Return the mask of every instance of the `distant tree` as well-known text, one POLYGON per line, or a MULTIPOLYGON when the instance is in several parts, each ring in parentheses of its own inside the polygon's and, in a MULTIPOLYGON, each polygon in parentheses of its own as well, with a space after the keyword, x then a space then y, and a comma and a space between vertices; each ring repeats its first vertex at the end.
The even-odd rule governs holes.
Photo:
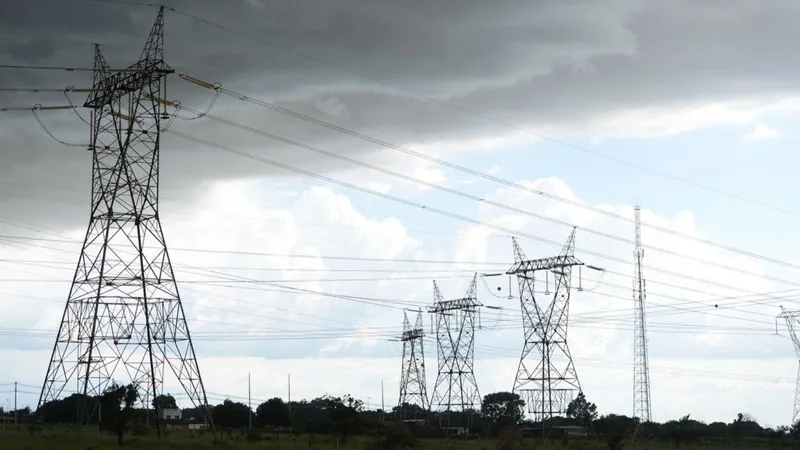
POLYGON ((190 408, 186 408, 182 409, 182 419, 197 422, 201 422, 205 419, 204 410, 200 407, 194 407, 190 408))
POLYGON ((170 394, 162 395, 164 394, 158 396, 153 400, 153 404, 155 408, 159 410, 168 409, 178 409, 177 403, 174 397, 170 394))
POLYGON ((646 441, 652 431, 645 427, 637 427, 639 421, 635 418, 614 414, 608 414, 599 417, 593 421, 593 428, 596 433, 605 437, 609 448, 613 448, 626 436, 630 436, 640 442, 646 441), (633 433, 636 429, 636 434, 633 433))
POLYGON ((764 434, 764 430, 750 414, 742 413, 738 413, 736 419, 730 424, 729 429, 736 438, 740 438, 750 436, 759 436, 764 434))
POLYGON ((100 411, 101 427, 109 430, 115 433, 118 439, 118 445, 122 445, 125 430, 129 427, 135 411, 133 407, 139 397, 137 388, 132 383, 126 386, 118 385, 115 383, 105 390, 100 399, 100 411))
POLYGON ((587 401, 583 392, 579 392, 576 398, 569 403, 566 413, 567 417, 575 419, 583 426, 591 426, 591 423, 598 417, 597 408, 595 404, 587 401))
POLYGON ((248 406, 240 402, 234 402, 229 399, 225 399, 222 404, 216 405, 212 408, 212 417, 215 425, 222 427, 233 428, 241 428, 248 425, 250 418, 251 411, 248 406))
POLYGON ((416 404, 403 403, 402 405, 394 406, 391 411, 390 415, 391 414, 401 421, 407 418, 420 418, 425 416, 426 412, 422 407, 416 404))
POLYGON ((795 439, 800 439, 800 420, 799 420, 793 424, 789 430, 789 434, 795 439))
POLYGON ((290 411, 286 403, 280 398, 276 397, 268 400, 258 406, 256 410, 256 421, 259 426, 278 426, 283 427, 291 425, 291 418, 290 411))
POLYGON ((481 406, 481 413, 483 417, 491 426, 493 434, 498 432, 504 428, 520 422, 523 417, 523 408, 525 403, 518 394, 509 392, 495 392, 484 396, 481 406))
POLYGON ((344 441, 352 434, 358 432, 361 424, 359 414, 363 408, 363 402, 348 394, 342 397, 335 397, 328 395, 322 397, 311 401, 323 408, 328 414, 328 416, 336 432, 344 441))

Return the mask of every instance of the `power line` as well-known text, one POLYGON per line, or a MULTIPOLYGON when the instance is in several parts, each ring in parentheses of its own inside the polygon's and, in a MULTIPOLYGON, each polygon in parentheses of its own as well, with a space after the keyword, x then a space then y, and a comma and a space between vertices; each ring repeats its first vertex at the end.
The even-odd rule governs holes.
MULTIPOLYGON (((513 211, 517 213, 528 215, 564 225, 570 225, 565 222, 499 203, 484 199, 452 189, 406 176, 398 173, 339 155, 253 128, 211 115, 205 115, 210 119, 217 121, 265 136, 283 142, 340 159, 402 178, 451 193, 513 211)), ((670 250, 656 247, 650 247, 651 249, 674 256, 689 259, 729 270, 772 281, 800 287, 800 284, 767 275, 760 275, 750 271, 712 261, 681 254, 670 250)), ((632 244, 633 242, 627 239, 588 228, 585 230, 603 237, 621 241, 632 244)), ((387 195, 368 189, 356 187, 358 190, 392 200, 398 201, 397 197, 387 195)), ((793 264, 759 255, 752 254, 758 257, 794 267, 793 264)), ((194 84, 209 84, 184 75, 184 79, 189 79, 194 84)), ((181 137, 187 136, 171 130, 166 131, 181 137)), ((347 187, 353 187, 353 185, 339 183, 347 187)), ((277 163, 272 160, 269 164, 276 165, 277 163)), ((278 165, 283 168, 290 167, 286 165, 278 165)), ((331 179, 326 177, 325 181, 331 182, 331 179)), ((533 239, 542 241, 541 237, 533 239)), ((552 240, 546 243, 553 244, 552 240)), ((185 109, 193 111, 190 107, 185 109)), ((254 155, 246 154, 257 158, 254 155)))
MULTIPOLYGON (((264 101, 224 88, 220 84, 206 82, 184 74, 180 74, 181 78, 197 86, 215 90, 237 99, 261 106, 280 113, 336 131, 394 150, 451 168, 471 175, 476 176, 501 184, 584 209, 616 219, 632 223, 634 221, 629 217, 542 191, 492 175, 472 169, 423 153, 411 150, 353 130, 340 126, 264 101)), ((656 225, 642 223, 641 225, 664 233, 716 247, 721 249, 792 268, 800 268, 799 265, 716 242, 696 236, 680 232, 656 225)), ((208 114, 207 118, 255 132, 253 128, 234 123, 208 114)), ((355 161, 334 153, 327 152, 329 156, 367 167, 366 163, 355 161)), ((535 215, 539 219, 557 222, 561 222, 548 216, 535 215)), ((430 183, 420 182, 431 187, 430 183)), ((368 166, 374 170, 383 170, 368 166)), ((487 202, 484 198, 478 201, 487 202)), ((401 174, 403 178, 409 179, 401 174)), ((395 172, 395 176, 400 175, 395 172)), ((317 150, 311 151, 322 152, 317 150)))
MULTIPOLYGON (((368 194, 416 208, 427 210, 443 216, 493 229, 551 245, 559 246, 562 244, 555 241, 514 230, 454 213, 434 207, 429 206, 388 194, 380 192, 356 185, 313 172, 239 150, 200 138, 172 130, 167 130, 165 132, 187 140, 280 168, 368 194)), ((731 289, 736 288, 707 280, 658 268, 652 268, 651 270, 704 283, 713 284, 725 288, 731 289)), ((631 262, 601 253, 582 249, 583 253, 630 266, 631 262)), ((766 278, 789 285, 800 286, 800 284, 772 277, 766 278)))
MULTIPOLYGON (((485 204, 567 227, 573 227, 571 223, 541 214, 497 202, 434 183, 429 182, 387 169, 331 152, 245 125, 216 116, 208 114, 204 117, 210 120, 225 124, 275 140, 320 154, 383 173, 392 176, 485 204)), ((668 249, 654 246, 644 246, 649 249, 673 256, 732 271, 784 283, 800 286, 799 284, 765 275, 758 275, 750 271, 725 264, 689 255, 682 254, 668 249)), ((605 238, 633 245, 633 240, 593 229, 584 227, 583 231, 605 238)), ((800 268, 799 266, 786 262, 787 266, 800 268)), ((183 108, 193 112, 192 108, 183 108)))
MULTIPOLYGON (((743 302, 761 305, 765 302, 784 301, 789 299, 785 297, 776 298, 772 297, 760 302, 756 300, 752 300, 743 302)), ((677 300, 683 300, 683 298, 679 298, 667 295, 654 293, 651 290, 651 295, 654 295, 677 300)), ((694 310, 690 310, 686 308, 678 308, 674 306, 671 308, 679 312, 699 312, 694 310)), ((694 301, 686 301, 682 304, 699 304, 704 308, 709 307, 701 302, 694 301)), ((667 283, 663 283, 654 281, 650 283, 663 284, 671 287, 688 289, 684 287, 667 283)), ((241 285, 222 285, 216 284, 217 287, 227 287, 241 289, 241 285)), ((625 300, 622 297, 610 294, 600 293, 596 293, 603 296, 616 298, 625 300)), ((738 297, 724 297, 716 296, 706 301, 736 298, 738 297)), ((711 314, 714 315, 739 320, 745 320, 739 317, 725 316, 718 314, 711 314)), ((628 289, 621 286, 606 282, 608 286, 617 288, 628 289)), ((694 289, 690 289, 695 292, 714 295, 708 292, 694 289)), ((611 271, 608 273, 627 277, 626 275, 611 271)), ((789 290, 787 291, 778 291, 778 293, 792 292, 797 290, 789 290)), ((761 314, 757 312, 745 311, 749 314, 761 314)), ((201 268, 195 267, 195 270, 206 270, 206 268, 201 268)), ((704 314, 710 314, 709 312, 698 311, 704 314)), ((254 281, 258 281, 248 277, 247 280, 254 281)), ((763 314, 771 318, 772 314, 763 314)), ((248 289, 265 290, 256 288, 246 288, 248 289)), ((763 294, 753 293, 753 295, 765 295, 763 294)), ((660 306, 658 304, 651 302, 655 305, 660 306)), ((713 309, 717 309, 715 304, 713 309)), ((213 272, 219 274, 221 272, 213 272)))
POLYGON ((253 40, 299 57, 353 76, 363 80, 382 85, 396 91, 423 101, 437 104, 506 128, 512 129, 586 153, 612 161, 704 190, 776 211, 796 216, 798 213, 762 202, 744 197, 738 194, 729 193, 716 188, 669 174, 611 156, 518 126, 470 110, 447 102, 411 92, 384 81, 374 79, 323 60, 258 37, 254 36, 184 11, 173 8, 167 8, 172 12, 185 16, 221 30, 253 40))

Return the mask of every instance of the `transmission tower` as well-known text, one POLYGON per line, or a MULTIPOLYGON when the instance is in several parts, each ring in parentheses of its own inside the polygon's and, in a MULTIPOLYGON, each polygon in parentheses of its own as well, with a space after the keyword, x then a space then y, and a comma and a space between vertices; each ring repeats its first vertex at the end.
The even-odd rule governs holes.
POLYGON ((635 264, 635 271, 633 279, 633 293, 635 322, 634 327, 634 372, 633 395, 633 415, 642 423, 651 421, 651 398, 646 328, 645 302, 646 298, 646 287, 643 275, 643 266, 644 250, 641 244, 641 229, 640 208, 637 204, 635 208, 635 248, 634 252, 635 264))
POLYGON ((429 313, 435 315, 438 362, 438 373, 430 406, 432 410, 439 412, 465 411, 479 409, 481 404, 480 395, 474 373, 474 340, 476 323, 479 319, 479 309, 482 305, 477 299, 477 275, 475 275, 463 298, 445 301, 435 281, 434 284, 434 303, 429 309, 429 313))
MULTIPOLYGON (((84 401, 79 402, 79 422, 86 424, 95 412, 97 402, 86 399, 101 395, 113 382, 131 383, 138 387, 142 404, 148 409, 155 406, 154 399, 162 393, 166 365, 181 384, 194 406, 202 408, 210 425, 207 399, 159 218, 158 205, 159 160, 161 123, 166 117, 166 76, 174 72, 163 60, 163 11, 161 7, 138 62, 123 70, 111 73, 99 46, 95 46, 94 85, 84 106, 91 109, 90 148, 93 158, 91 209, 89 224, 39 399, 39 408, 60 398, 66 388, 76 386, 84 401)), ((157 406, 156 426, 160 435, 157 406)))
POLYGON ((424 411, 428 410, 428 399, 426 387, 426 378, 424 356, 424 332, 422 320, 422 311, 418 310, 414 327, 412 328, 406 311, 404 311, 404 330, 400 339, 403 343, 403 353, 400 392, 398 407, 402 409, 407 404, 419 406, 424 411))
POLYGON ((517 276, 519 286, 524 335, 524 344, 513 389, 527 404, 534 421, 541 421, 544 429, 544 420, 565 414, 567 407, 581 387, 567 342, 567 330, 572 271, 573 267, 584 265, 574 255, 575 233, 574 227, 559 256, 533 260, 528 260, 516 240, 512 239, 514 250, 515 263, 506 273, 517 276), (535 299, 535 271, 545 271, 553 274, 555 288, 552 300, 546 308, 535 299))
MULTIPOLYGON (((797 357, 800 359, 800 340, 796 333, 796 328, 800 323, 800 311, 792 311, 786 310, 781 307, 782 311, 777 317, 785 320, 792 341, 794 345, 797 357)), ((794 425, 800 418, 800 366, 799 364, 798 369, 796 386, 791 424, 794 425)))

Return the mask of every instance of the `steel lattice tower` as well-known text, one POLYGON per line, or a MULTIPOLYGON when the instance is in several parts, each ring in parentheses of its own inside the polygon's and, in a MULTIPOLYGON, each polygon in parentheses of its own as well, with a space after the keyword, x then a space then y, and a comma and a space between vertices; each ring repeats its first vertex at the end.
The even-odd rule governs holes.
POLYGON ((646 327, 645 303, 646 297, 646 288, 643 273, 643 265, 644 252, 641 242, 641 227, 640 208, 637 204, 635 208, 635 248, 634 252, 635 264, 635 270, 633 281, 634 319, 634 369, 633 392, 633 416, 643 422, 651 422, 651 397, 646 327))
MULTIPOLYGON (((800 311, 792 311, 786 310, 781 307, 782 311, 777 317, 780 318, 785 319, 786 324, 798 358, 800 360, 800 340, 796 333, 796 328, 800 323, 800 311)), ((792 417, 792 425, 796 423, 800 418, 800 364, 798 368, 797 378, 792 417)))
POLYGON ((426 387, 426 378, 424 356, 424 333, 421 309, 418 313, 413 329, 406 313, 404 310, 404 330, 400 339, 403 343, 403 354, 399 401, 397 405, 401 408, 406 404, 416 404, 424 410, 428 410, 428 399, 426 387))
MULTIPOLYGON (((89 224, 39 399, 39 406, 60 398, 69 386, 85 396, 99 396, 113 380, 121 382, 126 379, 138 386, 143 407, 151 408, 155 397, 162 394, 165 366, 169 367, 195 406, 203 408, 210 423, 207 399, 159 218, 158 197, 160 134, 162 120, 166 118, 166 76, 174 72, 163 60, 163 11, 161 7, 138 62, 123 70, 111 73, 99 47, 95 46, 94 87, 84 106, 91 109, 91 135, 90 148, 93 158, 91 211, 89 224)), ((81 401, 79 421, 86 424, 93 415, 95 407, 81 401)))
POLYGON ((516 240, 512 239, 514 250, 515 263, 506 273, 518 276, 524 335, 524 344, 513 389, 527 404, 534 421, 542 421, 565 414, 568 404, 581 389, 577 374, 567 342, 567 330, 572 270, 573 266, 583 266, 582 262, 574 257, 575 233, 574 227, 559 256, 533 260, 528 260, 516 240), (545 309, 534 297, 535 271, 548 271, 553 273, 555 288, 552 300, 545 309))
POLYGON ((474 345, 475 327, 481 304, 477 299, 477 275, 475 275, 464 297, 456 300, 444 300, 436 282, 434 282, 434 303, 428 312, 435 315, 438 362, 438 373, 430 406, 432 410, 440 412, 462 411, 480 409, 481 399, 474 373, 474 345))

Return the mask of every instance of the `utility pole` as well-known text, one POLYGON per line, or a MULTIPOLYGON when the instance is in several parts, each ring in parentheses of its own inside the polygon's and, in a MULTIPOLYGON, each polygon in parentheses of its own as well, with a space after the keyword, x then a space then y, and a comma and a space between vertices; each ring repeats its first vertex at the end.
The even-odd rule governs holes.
POLYGON ((18 423, 18 418, 17 413, 18 415, 17 408, 18 410, 17 404, 18 384, 15 380, 14 385, 14 421, 15 427, 18 423))
POLYGON ((648 344, 647 340, 645 307, 646 293, 646 286, 643 274, 643 264, 644 252, 641 241, 641 229, 640 206, 636 205, 634 210, 635 214, 635 248, 634 252, 635 270, 633 279, 634 323, 634 369, 633 392, 633 417, 638 418, 640 423, 651 422, 651 395, 649 371, 648 344))
MULTIPOLYGON (((110 70, 99 45, 95 45, 93 87, 83 106, 90 109, 90 150, 92 157, 92 189, 89 222, 38 402, 38 408, 47 402, 57 400, 76 382, 83 399, 99 397, 113 380, 138 385, 141 403, 149 411, 154 401, 162 392, 165 372, 174 374, 194 406, 202 409, 215 437, 208 402, 161 224, 159 210, 159 170, 162 121, 170 119, 166 107, 176 105, 167 99, 166 78, 175 71, 164 61, 164 10, 161 6, 139 60, 124 70, 110 70)), ((97 402, 79 401, 78 423, 86 424, 97 411, 97 402)), ((156 413, 156 430, 160 437, 160 419, 156 413)))
POLYGON ((418 309, 415 324, 412 328, 406 311, 403 312, 404 316, 403 332, 399 339, 403 344, 401 372, 400 391, 398 406, 404 414, 403 406, 407 404, 419 406, 423 410, 428 410, 429 404, 426 387, 426 378, 424 352, 424 329, 422 321, 422 311, 418 309))
POLYGON ((474 374, 474 348, 475 326, 478 319, 479 309, 482 305, 477 299, 477 273, 470 284, 463 298, 452 300, 445 300, 434 280, 434 304, 428 309, 429 313, 435 316, 438 363, 438 373, 430 406, 431 410, 448 413, 448 423, 450 412, 455 411, 479 410, 481 401, 477 383, 474 374))
MULTIPOLYGON (((784 319, 786 323, 789 334, 792 341, 798 358, 800 359, 800 339, 797 335, 797 327, 800 326, 800 311, 794 310, 796 311, 785 310, 782 306, 781 308, 782 312, 776 317, 779 319, 784 319)), ((800 417, 800 366, 798 366, 798 371, 797 376, 791 425, 795 425, 800 417)))
POLYGON ((384 390, 384 382, 382 379, 381 384, 381 422, 382 424, 385 420, 385 411, 384 390))
MULTIPOLYGON (((577 373, 567 341, 569 306, 573 268, 585 265, 574 256, 576 231, 574 227, 559 255, 550 257, 532 260, 527 259, 516 239, 512 238, 515 263, 506 273, 518 277, 524 336, 524 344, 512 392, 519 394, 526 403, 534 421, 541 421, 543 439, 546 433, 546 421, 565 414, 568 405, 581 388, 577 373), (536 271, 544 271, 546 275, 552 273, 555 287, 552 300, 541 303, 536 298, 534 286, 536 271)), ((592 266, 586 266, 593 269, 603 270, 592 266)), ((550 294, 547 288, 544 295, 550 294)))

